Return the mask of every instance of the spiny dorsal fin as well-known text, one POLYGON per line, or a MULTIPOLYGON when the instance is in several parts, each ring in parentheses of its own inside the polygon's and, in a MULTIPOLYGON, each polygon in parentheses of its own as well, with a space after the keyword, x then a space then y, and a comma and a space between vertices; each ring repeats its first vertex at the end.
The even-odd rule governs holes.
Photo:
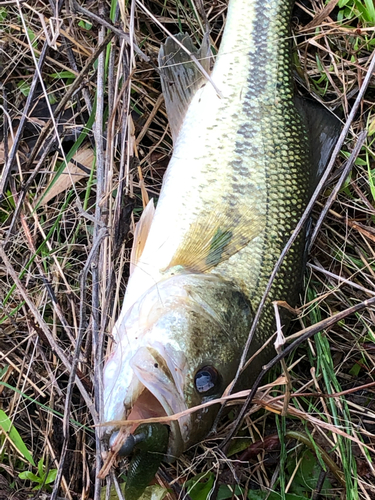
POLYGON ((149 232, 152 221, 154 216, 155 210, 153 199, 151 199, 144 210, 139 221, 136 226, 130 260, 130 274, 132 274, 143 252, 144 248, 149 232))
POLYGON ((181 244, 177 250, 170 263, 168 269, 177 266, 181 266, 195 272, 206 272, 226 260, 246 246, 250 241, 261 233, 265 227, 265 215, 252 207, 233 218, 233 214, 230 214, 229 210, 222 210, 214 211, 209 214, 203 214, 193 223, 181 244))
POLYGON ((176 39, 191 53, 197 57, 205 70, 209 73, 210 59, 210 49, 208 39, 209 38, 205 37, 199 50, 194 47, 192 40, 187 34, 180 33, 172 37, 168 37, 164 45, 161 46, 158 60, 163 94, 169 122, 172 134, 173 142, 175 142, 182 124, 184 118, 189 105, 195 93, 204 83, 205 79, 196 65, 191 59, 188 53, 185 52, 176 41, 176 39))

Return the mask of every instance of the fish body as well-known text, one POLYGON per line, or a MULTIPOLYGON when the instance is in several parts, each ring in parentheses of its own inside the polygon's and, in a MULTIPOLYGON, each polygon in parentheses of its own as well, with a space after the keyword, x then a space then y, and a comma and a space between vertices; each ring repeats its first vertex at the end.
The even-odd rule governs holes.
MULTIPOLYGON (((189 105, 174 144, 174 152, 164 179, 156 210, 130 277, 121 313, 114 330, 115 347, 104 368, 104 421, 144 418, 177 413, 220 396, 233 379, 257 308, 277 259, 306 207, 313 175, 306 129, 293 100, 289 25, 293 1, 289 0, 230 0, 227 19, 222 41, 209 81, 197 90, 189 105)), ((300 236, 288 254, 276 278, 256 332, 251 352, 255 352, 275 331, 272 300, 284 300, 293 305, 296 301, 303 268, 304 236, 300 236)), ((213 406, 185 416, 170 424, 167 458, 171 460, 207 435, 218 408, 213 406)), ((249 386, 258 374, 262 365, 273 353, 268 347, 252 362, 240 383, 249 386)), ((112 432, 114 427, 109 424, 107 431, 112 432)))

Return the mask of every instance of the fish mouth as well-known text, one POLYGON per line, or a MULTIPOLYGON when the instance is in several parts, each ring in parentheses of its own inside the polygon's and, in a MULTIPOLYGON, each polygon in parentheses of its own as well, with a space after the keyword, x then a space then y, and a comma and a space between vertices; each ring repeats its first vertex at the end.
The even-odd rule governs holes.
MULTIPOLYGON (((183 383, 185 376, 186 359, 184 355, 170 346, 165 346, 156 342, 151 346, 139 347, 130 360, 129 364, 133 372, 132 380, 127 392, 124 402, 127 420, 143 420, 145 424, 149 418, 167 417, 182 412, 187 408, 183 392, 183 383)), ((166 422, 170 429, 167 453, 165 459, 170 462, 179 456, 184 450, 184 443, 188 441, 190 424, 190 414, 166 422)), ((133 433, 139 424, 129 426, 128 433, 133 433)))

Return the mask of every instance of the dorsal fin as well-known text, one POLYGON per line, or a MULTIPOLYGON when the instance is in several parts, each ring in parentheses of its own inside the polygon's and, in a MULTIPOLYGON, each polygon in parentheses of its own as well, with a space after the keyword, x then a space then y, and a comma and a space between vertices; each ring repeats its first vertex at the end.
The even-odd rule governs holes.
POLYGON ((313 192, 321 177, 328 163, 334 147, 336 144, 342 128, 341 122, 337 116, 331 112, 318 102, 296 96, 294 99, 296 106, 306 126, 310 143, 311 159, 313 170, 313 175, 312 179, 311 192, 313 192))
POLYGON ((210 70, 210 48, 207 36, 205 37, 199 50, 196 49, 189 35, 181 33, 172 37, 168 37, 165 43, 160 48, 158 60, 163 94, 173 140, 175 142, 182 124, 184 118, 189 105, 195 93, 204 83, 205 79, 196 65, 176 41, 180 42, 189 52, 195 55, 207 72, 210 70))
MULTIPOLYGON (((295 96, 294 101, 297 109, 306 126, 310 145, 310 158, 312 169, 312 174, 310 184, 310 193, 312 194, 317 186, 326 168, 341 131, 342 127, 340 119, 318 102, 313 100, 295 96)), ((306 263, 311 240, 313 225, 311 217, 306 224, 306 240, 303 258, 304 268, 306 263)))
POLYGON ((153 199, 151 199, 144 210, 139 221, 136 226, 130 260, 130 274, 132 274, 139 261, 140 258, 143 252, 155 211, 153 199))

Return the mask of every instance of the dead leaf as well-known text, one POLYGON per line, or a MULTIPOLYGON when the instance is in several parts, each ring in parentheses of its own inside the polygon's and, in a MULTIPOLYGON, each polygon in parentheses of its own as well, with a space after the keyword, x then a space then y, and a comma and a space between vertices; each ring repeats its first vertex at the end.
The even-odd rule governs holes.
POLYGON ((330 1, 313 19, 308 25, 304 27, 303 31, 310 30, 318 26, 329 16, 332 11, 336 6, 338 4, 339 0, 330 0, 330 1))
MULTIPOLYGON (((4 146, 5 141, 3 139, 0 143, 0 164, 6 163, 5 162, 5 155, 4 146)), ((8 137, 8 154, 11 149, 13 142, 13 140, 11 134, 9 134, 8 137)))
POLYGON ((54 177, 42 195, 40 204, 44 206, 52 199, 59 194, 65 191, 78 181, 90 175, 81 168, 84 167, 90 171, 92 168, 94 157, 94 153, 91 147, 86 147, 80 149, 74 156, 65 169, 54 183, 54 177))

